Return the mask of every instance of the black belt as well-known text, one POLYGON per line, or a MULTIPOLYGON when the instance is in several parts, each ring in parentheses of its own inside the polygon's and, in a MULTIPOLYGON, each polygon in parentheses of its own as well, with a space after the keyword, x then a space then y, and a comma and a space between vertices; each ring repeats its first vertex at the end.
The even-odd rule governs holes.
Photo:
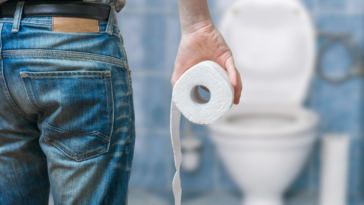
MULTIPOLYGON (((107 22, 110 10, 109 5, 100 3, 78 2, 56 2, 49 1, 45 3, 26 1, 25 0, 22 17, 45 16, 58 16, 71 17, 88 18, 102 20, 107 22)), ((0 5, 0 18, 4 17, 8 17, 13 18, 15 13, 16 7, 17 2, 5 2, 0 5)))

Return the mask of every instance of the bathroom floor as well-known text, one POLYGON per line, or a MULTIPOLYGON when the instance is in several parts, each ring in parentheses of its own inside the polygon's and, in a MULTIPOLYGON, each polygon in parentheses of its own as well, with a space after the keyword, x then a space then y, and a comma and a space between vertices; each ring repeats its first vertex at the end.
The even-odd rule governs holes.
MULTIPOLYGON (((241 205, 241 198, 231 194, 224 192, 213 192, 209 194, 205 194, 190 200, 183 202, 182 205, 221 205, 225 204, 232 205, 241 205)), ((159 197, 146 191, 142 191, 138 190, 139 191, 130 191, 129 196, 129 201, 128 205, 173 205, 173 201, 166 201, 159 197)), ((304 194, 299 195, 293 195, 286 200, 286 205, 317 205, 316 200, 317 202, 317 197, 313 197, 310 195, 304 194)))
MULTIPOLYGON (((209 194, 204 194, 187 201, 183 202, 182 205, 222 205, 226 204, 231 205, 241 205, 241 198, 226 192, 212 192, 209 194)), ((173 205, 173 198, 167 201, 161 197, 144 190, 130 190, 129 195, 128 205, 173 205)), ((316 194, 295 194, 287 197, 286 201, 286 205, 317 205, 317 198, 316 194)), ((348 205, 364 205, 356 196, 349 197, 349 201, 348 205)), ((49 205, 53 205, 53 198, 50 198, 49 205)), ((168 196, 171 196, 171 193, 168 193, 168 196)))

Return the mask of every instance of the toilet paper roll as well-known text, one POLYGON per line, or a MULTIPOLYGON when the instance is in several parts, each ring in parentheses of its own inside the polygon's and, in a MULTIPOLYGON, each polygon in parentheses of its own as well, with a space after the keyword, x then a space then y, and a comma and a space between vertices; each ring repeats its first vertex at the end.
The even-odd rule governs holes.
POLYGON ((228 73, 218 64, 212 61, 204 61, 187 70, 174 85, 172 97, 170 117, 170 127, 171 139, 173 148, 176 171, 172 184, 175 201, 175 205, 180 205, 182 192, 180 177, 180 166, 182 161, 181 144, 180 145, 179 130, 181 112, 190 122, 197 124, 211 124, 217 120, 228 111, 233 104, 234 96, 234 90, 229 81, 228 73), (210 99, 203 98, 198 91, 198 86, 204 86, 209 90, 211 95, 210 99))

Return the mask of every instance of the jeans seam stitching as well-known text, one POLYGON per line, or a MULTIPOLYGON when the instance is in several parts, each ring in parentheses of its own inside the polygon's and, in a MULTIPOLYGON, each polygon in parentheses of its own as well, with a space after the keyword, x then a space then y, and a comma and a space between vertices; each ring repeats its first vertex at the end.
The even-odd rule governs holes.
POLYGON ((110 84, 111 92, 110 90, 112 101, 112 120, 111 118, 112 122, 112 126, 110 132, 110 139, 111 139, 113 132, 114 125, 115 121, 114 123, 115 114, 115 110, 114 97, 114 93, 113 95, 114 90, 112 84, 112 78, 110 78, 110 84))
MULTIPOLYGON (((76 55, 72 57, 68 57, 66 58, 70 59, 74 58, 72 59, 82 60, 84 59, 98 61, 114 64, 118 65, 122 65, 126 64, 124 62, 120 63, 120 64, 108 61, 105 59, 91 59, 83 56, 83 57, 78 56, 80 55, 76 55)), ((35 53, 31 54, 24 55, 8 54, 4 54, 3 57, 21 57, 25 56, 40 57, 47 57, 50 55, 43 55, 41 54, 35 55, 35 53)), ((60 56, 55 56, 51 55, 51 57, 58 58, 63 58, 60 56)), ((84 54, 88 54, 90 53, 86 53, 84 54)))
MULTIPOLYGON (((114 105, 113 90, 112 81, 112 77, 110 77, 108 81, 110 84, 111 85, 107 87, 111 90, 109 92, 111 96, 111 105, 112 109, 111 118, 111 127, 110 132, 108 137, 109 139, 107 147, 107 151, 108 153, 111 142, 111 138, 113 133, 114 121, 114 105)), ((110 121, 110 116, 109 119, 110 121)), ((110 122, 109 123, 110 125, 110 122)))
MULTIPOLYGON (((54 78, 70 78, 70 76, 33 76, 30 78, 35 78, 39 79, 40 77, 40 79, 47 78, 47 79, 54 78)), ((88 77, 90 76, 86 77, 82 77, 85 78, 103 78, 98 75, 93 75, 93 77, 88 77)), ((83 75, 71 75, 74 76, 85 76, 83 75)))
POLYGON ((84 76, 85 78, 89 76, 95 76, 102 77, 103 75, 106 77, 111 77, 111 71, 109 70, 103 71, 105 70, 101 71, 38 71, 34 72, 30 71, 24 71, 20 72, 20 75, 26 77, 49 77, 49 78, 61 76, 60 77, 66 76, 64 77, 80 76, 84 76), (58 75, 58 74, 62 74, 63 75, 58 75))
MULTIPOLYGON (((76 156, 70 153, 72 150, 70 151, 58 145, 53 139, 49 138, 48 139, 46 135, 44 135, 44 139, 48 142, 52 144, 56 147, 60 149, 65 155, 76 161, 81 161, 86 160, 90 158, 98 156, 104 153, 108 152, 109 148, 109 146, 105 149, 101 148, 97 150, 90 153, 84 154, 79 155, 81 156, 76 156), (94 154, 97 153, 96 155, 94 154)), ((46 126, 48 127, 45 123, 42 127, 42 130, 44 134, 44 127, 46 126)), ((60 143, 62 143, 61 141, 60 143)))
POLYGON ((121 33, 119 37, 118 35, 119 41, 119 43, 118 41, 120 51, 122 54, 124 59, 125 58, 126 60, 126 54, 124 46, 122 36, 121 38, 121 33))
POLYGON ((33 122, 37 122, 37 120, 32 118, 25 113, 20 108, 15 102, 11 95, 10 94, 5 78, 4 73, 3 64, 3 60, 1 60, 2 78, 2 82, 3 82, 5 88, 4 92, 10 102, 10 103, 15 110, 22 116, 27 119, 33 122))
POLYGON ((22 80, 26 95, 27 95, 28 102, 29 102, 31 106, 37 110, 40 108, 35 107, 35 104, 34 106, 31 100, 27 90, 28 90, 26 86, 26 84, 22 76, 21 75, 21 80, 22 80))
MULTIPOLYGON (((106 107, 108 111, 108 125, 109 125, 111 126, 110 121, 110 116, 111 114, 109 108, 110 110, 109 106, 110 100, 109 102, 109 97, 107 93, 110 93, 111 91, 108 92, 109 88, 108 90, 108 86, 107 84, 111 82, 109 82, 110 78, 109 79, 103 78, 105 79, 104 82, 105 87, 106 99, 106 107)), ((108 126, 108 133, 106 134, 110 134, 110 127, 108 126)))
POLYGON ((84 52, 72 51, 57 50, 43 49, 21 49, 17 50, 3 50, 3 57, 23 57, 25 56, 30 57, 28 56, 35 57, 46 57, 51 58, 68 59, 87 60, 98 61, 112 64, 125 67, 126 62, 125 61, 124 57, 120 58, 115 58, 115 57, 97 54, 84 52))
MULTIPOLYGON (((30 94, 31 94, 33 98, 30 98, 30 96, 28 94, 27 90, 26 92, 28 97, 29 97, 29 101, 32 106, 37 110, 41 110, 46 111, 48 116, 49 116, 50 113, 48 109, 43 108, 39 106, 35 99, 35 97, 34 93, 30 84, 29 83, 28 89, 29 87, 30 94)), ((23 82, 24 82, 23 77, 21 77, 23 82)), ((45 122, 46 123, 47 123, 46 119, 45 122)))
MULTIPOLYGON (((132 94, 131 94, 128 96, 129 100, 128 98, 129 104, 129 128, 128 130, 129 146, 131 146, 131 137, 130 139, 131 133, 132 117, 132 103, 131 105, 132 94)), ((130 170, 126 170, 130 173, 127 174, 129 175, 128 178, 128 182, 129 184, 130 180, 132 165, 132 161, 131 159, 130 170)), ((128 205, 128 194, 127 192, 126 201, 128 205)), ((131 75, 127 74, 128 77, 131 77, 129 76, 131 75)), ((129 89, 131 89, 131 84, 130 87, 129 89)))
POLYGON ((96 151, 82 155, 82 153, 79 157, 69 153, 69 151, 64 148, 60 146, 51 139, 47 139, 46 135, 45 137, 44 135, 45 140, 61 150, 64 154, 78 162, 81 161, 94 157, 95 157, 107 152, 109 150, 107 149, 105 150, 101 148, 96 151), (95 155, 93 154, 98 153, 95 155))
POLYGON ((51 125, 47 122, 45 122, 45 126, 49 128, 50 129, 51 129, 60 133, 66 133, 74 135, 91 135, 98 136, 107 140, 110 140, 108 139, 110 138, 105 135, 95 130, 95 131, 81 133, 79 132, 73 132, 67 131, 57 127, 51 125))

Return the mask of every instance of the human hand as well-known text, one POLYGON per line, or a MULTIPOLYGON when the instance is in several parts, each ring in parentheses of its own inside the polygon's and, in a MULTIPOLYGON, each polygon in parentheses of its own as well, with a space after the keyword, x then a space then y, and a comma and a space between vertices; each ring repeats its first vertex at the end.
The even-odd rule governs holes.
POLYGON ((175 66, 171 81, 172 87, 174 86, 177 81, 183 74, 187 70, 193 66, 203 61, 208 60, 214 61, 224 68, 228 72, 229 80, 235 91, 234 96, 234 104, 238 104, 240 99, 242 88, 242 84, 239 72, 237 70, 235 67, 233 56, 231 51, 220 33, 212 23, 209 23, 194 31, 182 34, 181 40, 177 56, 175 63, 175 66))

